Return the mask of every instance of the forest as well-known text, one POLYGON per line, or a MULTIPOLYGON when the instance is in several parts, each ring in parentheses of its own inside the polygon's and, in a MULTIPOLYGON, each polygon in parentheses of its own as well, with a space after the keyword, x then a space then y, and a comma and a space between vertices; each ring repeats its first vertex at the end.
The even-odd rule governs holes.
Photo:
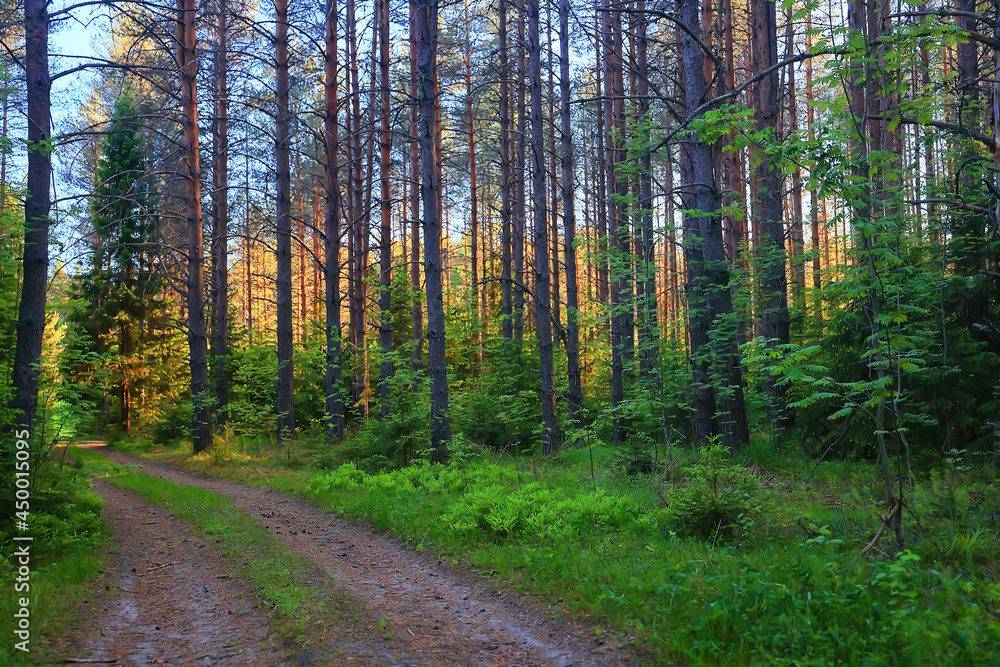
MULTIPOLYGON (((142 619, 174 618, 131 584, 129 543, 212 542, 201 555, 153 565, 164 589, 184 587, 174 564, 218 560, 237 573, 218 605, 251 605, 258 627, 229 611, 233 646, 219 664, 468 664, 990 664, 1000 649, 1000 379, 1000 3, 983 0, 621 0, 432 0, 116 1, 5 0, 0 6, 0 351, 0 504, 5 509, 0 573, 5 662, 104 661, 160 657, 182 665, 200 658, 183 638, 150 640, 114 614, 116 595, 133 600, 142 619), (406 615, 408 597, 382 599, 352 578, 378 560, 436 563, 536 624, 576 640, 550 644, 491 635, 482 646, 459 648, 463 628, 406 615), (293 534, 359 529, 344 557, 361 559, 338 575, 324 559, 343 547, 292 542, 267 489, 303 504, 293 534), (74 623, 86 604, 105 626, 74 623), (180 518, 182 538, 150 528, 180 518), (314 506, 339 524, 310 524, 314 506), (30 541, 31 568, 13 556, 30 541)), ((468 623, 502 622, 508 609, 469 602, 468 623)), ((423 597, 461 608, 461 601, 435 589, 423 597)))

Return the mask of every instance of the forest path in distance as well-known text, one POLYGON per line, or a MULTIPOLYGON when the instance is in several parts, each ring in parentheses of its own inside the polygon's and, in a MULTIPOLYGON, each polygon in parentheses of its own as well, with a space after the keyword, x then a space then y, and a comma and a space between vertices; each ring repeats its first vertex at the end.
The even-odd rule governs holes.
MULTIPOLYGON (((92 442, 86 448, 101 453, 119 465, 138 466, 147 474, 181 484, 203 488, 225 497, 249 516, 262 520, 268 531, 292 553, 303 556, 328 574, 328 582, 355 597, 370 616, 391 630, 391 646, 370 664, 385 664, 390 652, 396 665, 621 665, 636 664, 631 647, 606 643, 608 635, 596 636, 592 629, 568 619, 551 620, 519 597, 461 572, 451 565, 410 550, 394 537, 372 533, 371 528, 320 510, 295 496, 184 471, 163 464, 139 459, 92 442)), ((204 541, 187 532, 184 522, 133 494, 99 481, 94 488, 109 503, 106 509, 114 530, 113 539, 131 541, 128 531, 115 530, 114 516, 132 511, 155 511, 169 518, 144 528, 159 529, 162 524, 183 532, 192 548, 170 556, 186 570, 201 571, 200 577, 214 582, 220 561, 198 545, 204 541), (131 498, 132 507, 120 507, 122 498, 131 498)), ((198 664, 296 664, 301 658, 287 661, 276 655, 238 655, 230 652, 198 664)), ((234 628, 210 628, 227 636, 247 620, 242 616, 223 613, 214 615, 214 621, 234 628)), ((101 626, 99 619, 90 623, 88 647, 98 648, 93 636, 101 626)), ((169 664, 197 664, 179 656, 164 655, 169 664)), ((223 608, 240 605, 212 598, 208 606, 223 608)), ((148 664, 148 658, 136 663, 137 652, 117 664, 148 664)), ((266 634, 267 620, 260 611, 256 623, 266 634)), ((148 593, 154 596, 164 595, 165 581, 148 593)), ((264 634, 258 633, 255 647, 270 643, 264 634)), ((171 577, 174 565, 157 571, 171 577)), ((101 606, 104 613, 118 595, 105 597, 113 600, 101 606)))

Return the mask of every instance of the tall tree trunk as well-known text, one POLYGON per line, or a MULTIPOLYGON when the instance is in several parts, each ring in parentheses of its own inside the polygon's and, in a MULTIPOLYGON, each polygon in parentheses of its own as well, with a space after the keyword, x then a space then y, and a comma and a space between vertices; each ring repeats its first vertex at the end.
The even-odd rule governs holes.
MULTIPOLYGON (((958 108, 957 121, 959 125, 979 129, 980 121, 979 116, 982 110, 980 108, 978 43, 972 39, 965 39, 956 46, 957 56, 956 60, 958 79, 958 108)), ((977 20, 974 16, 976 12, 977 4, 976 0, 956 0, 956 10, 963 13, 956 20, 959 30, 973 32, 977 30, 977 20)), ((967 184, 971 184, 971 175, 965 177, 967 184)), ((873 26, 869 26, 868 31, 872 32, 873 26)), ((868 0, 874 3, 879 0, 868 0)), ((970 170, 963 170, 967 174, 970 170)))
MULTIPOLYGON (((735 19, 731 0, 721 0, 721 13, 724 18, 723 24, 724 70, 719 93, 726 94, 735 89, 735 49, 733 31, 735 19)), ((725 196, 731 206, 746 211, 744 188, 742 151, 724 151, 723 157, 725 184, 727 192, 725 196)), ((747 241, 745 216, 740 216, 727 212, 724 219, 727 256, 734 265, 745 265, 745 258, 741 256, 741 244, 747 241)), ((736 138, 735 130, 729 133, 729 142, 734 142, 736 138)))
MULTIPOLYGON (((926 171, 925 182, 927 191, 932 193, 937 181, 935 158, 935 145, 934 132, 924 128, 924 159, 926 171)), ((921 83, 923 95, 931 95, 930 67, 929 54, 926 45, 922 45, 920 52, 922 67, 921 83)), ((929 220, 934 219, 937 213, 936 204, 932 202, 928 204, 927 215, 929 220)), ((932 236, 935 242, 939 234, 939 227, 935 226, 932 236)), ((1000 118, 995 118, 995 121, 1000 121, 1000 118)), ((1000 54, 1000 49, 995 52, 1000 54)))
MULTIPOLYGON (((803 218, 801 167, 796 163, 792 171, 791 195, 792 207, 792 217, 790 226, 791 256, 793 262, 792 271, 794 282, 792 291, 793 307, 799 314, 804 313, 805 305, 805 278, 803 218)), ((796 64, 790 64, 787 69, 787 83, 789 130, 789 138, 794 138, 798 131, 798 110, 796 88, 796 64)), ((786 39, 785 58, 791 58, 794 54, 794 12, 790 3, 786 8, 786 39)))
POLYGON ((249 153, 245 153, 244 158, 245 163, 244 174, 244 254, 246 293, 246 323, 248 339, 248 344, 252 347, 254 334, 253 303, 254 296, 252 267, 253 263, 250 209, 251 204, 249 182, 250 178, 249 153))
POLYGON ((474 354, 475 361, 480 362, 483 342, 483 327, 481 319, 481 309, 478 299, 479 285, 478 262, 478 238, 479 234, 476 148, 474 124, 471 55, 472 42, 469 33, 470 27, 469 4, 466 0, 465 12, 466 32, 466 51, 464 55, 466 91, 466 115, 468 152, 470 179, 470 255, 472 282, 473 336, 479 349, 474 354))
MULTIPOLYGON (((769 349, 790 343, 786 269, 785 233, 783 221, 783 185, 780 167, 771 164, 765 146, 752 146, 757 165, 753 176, 755 183, 755 209, 763 237, 759 247, 761 266, 761 296, 760 329, 769 349)), ((754 73, 759 76, 777 63, 777 35, 775 2, 768 0, 751 0, 751 47, 754 73)), ((758 130, 770 134, 776 142, 780 112, 778 104, 779 86, 779 72, 775 68, 754 86, 754 115, 758 130)), ((765 377, 765 389, 769 422, 777 429, 786 425, 785 386, 779 383, 776 373, 767 373, 765 377)))
POLYGON ((393 368, 391 355, 392 339, 392 299, 391 286, 392 246, 390 176, 391 160, 391 139, 389 119, 390 108, 389 55, 390 25, 389 0, 378 0, 379 50, 379 78, 381 98, 380 167, 380 307, 381 314, 380 327, 380 344, 382 356, 380 371, 380 412, 384 419, 390 415, 389 401, 393 368))
POLYGON ((444 461, 447 457, 451 438, 448 396, 444 306, 441 272, 441 258, 440 173, 437 168, 436 129, 435 115, 436 107, 438 8, 437 0, 416 0, 414 17, 417 49, 419 130, 421 173, 421 197, 423 204, 425 275, 428 315, 428 355, 431 384, 431 429, 432 461, 444 461))
POLYGON ((551 157, 551 164, 548 178, 550 183, 551 203, 548 214, 551 228, 551 272, 552 324, 555 328, 554 339, 555 350, 559 349, 563 333, 561 311, 560 256, 559 249, 560 243, 558 227, 559 195, 559 183, 556 174, 557 156, 555 146, 556 128, 555 117, 554 58, 552 40, 552 3, 548 3, 546 19, 548 70, 548 120, 551 130, 548 136, 548 153, 551 157))
MULTIPOLYGON (((636 284, 642 286, 641 317, 642 326, 640 331, 642 364, 647 384, 654 388, 659 386, 659 332, 657 312, 657 288, 655 246, 653 228, 652 171, 652 153, 647 147, 640 152, 639 179, 639 225, 641 229, 642 257, 641 272, 636 284)), ((649 96, 648 50, 646 0, 637 0, 637 41, 636 90, 638 101, 638 120, 640 128, 644 128, 651 122, 649 96)), ((641 130, 640 140, 646 142, 645 130, 641 130)))
MULTIPOLYGON (((812 285, 814 293, 814 306, 816 320, 823 320, 821 281, 820 225, 818 190, 813 186, 810 191, 810 209, 812 264, 812 285)), ((810 142, 815 141, 815 114, 813 84, 813 67, 811 58, 806 60, 806 94, 808 137, 810 142)), ((807 52, 812 50, 812 14, 811 10, 807 13, 806 40, 807 52)), ((815 178, 810 180, 815 183, 815 178)))
POLYGON ((605 305, 609 305, 610 293, 610 281, 608 265, 608 210, 607 159, 605 121, 609 113, 610 100, 606 97, 607 87, 604 73, 607 68, 605 54, 608 48, 605 41, 610 24, 609 9, 603 2, 601 12, 595 12, 596 31, 600 37, 596 42, 596 61, 595 82, 596 96, 602 102, 595 108, 596 124, 596 135, 594 144, 597 160, 597 191, 595 199, 597 225, 596 270, 598 300, 605 305))
MULTIPOLYGON (((685 286, 692 375, 691 389, 693 406, 692 423, 692 435, 695 446, 705 446, 716 432, 715 425, 716 398, 709 360, 709 333, 711 326, 710 302, 706 282, 701 217, 694 214, 700 196, 712 193, 707 183, 700 187, 686 187, 699 182, 698 171, 705 172, 702 162, 707 159, 711 165, 711 155, 705 156, 707 146, 696 137, 680 145, 680 173, 681 179, 680 198, 682 207, 683 247, 687 282, 685 286)), ((707 95, 707 85, 701 70, 701 51, 696 39, 679 29, 677 38, 680 43, 679 76, 686 112, 697 108, 707 95)), ((678 12, 681 20, 688 26, 697 25, 699 0, 678 0, 678 12)))
POLYGON ((297 240, 296 247, 298 258, 298 293, 299 305, 297 318, 298 324, 293 330, 297 328, 300 345, 306 346, 308 315, 306 281, 305 206, 305 197, 302 182, 302 171, 301 162, 302 150, 300 137, 302 128, 297 124, 295 132, 297 138, 294 156, 294 165, 296 177, 296 196, 298 213, 297 222, 297 240))
POLYGON ((501 180, 501 264, 502 304, 504 348, 505 361, 510 362, 511 345, 514 340, 512 266, 513 254, 512 214, 511 190, 513 186, 512 179, 511 159, 510 118, 509 66, 507 36, 507 0, 499 0, 499 65, 500 69, 499 100, 501 180))
POLYGON ((536 332, 538 340, 543 453, 547 455, 556 451, 558 447, 554 386, 553 346, 551 325, 550 278, 547 207, 546 166, 542 109, 541 48, 539 28, 539 0, 527 0, 528 34, 528 71, 530 95, 532 171, 532 190, 534 225, 535 303, 536 332))
POLYGON ((207 337, 204 308, 205 293, 204 276, 203 225, 201 198, 199 137, 198 124, 196 40, 196 5, 194 0, 178 0, 177 57, 181 80, 181 100, 184 141, 184 175, 186 182, 186 207, 188 268, 187 273, 187 295, 188 337, 190 356, 190 385, 193 408, 192 439, 194 453, 204 451, 211 444, 211 418, 208 397, 208 378, 207 337))
MULTIPOLYGON (((719 433, 725 446, 736 447, 749 441, 737 342, 738 331, 716 331, 710 336, 714 323, 723 321, 732 315, 733 309, 722 229, 717 169, 712 147, 699 134, 693 134, 683 146, 681 163, 685 192, 685 254, 688 276, 689 331, 693 371, 694 417, 695 444, 704 445, 710 435, 719 433), (714 421, 717 398, 709 361, 712 356, 718 357, 720 366, 718 381, 721 393, 717 403, 722 407, 720 425, 715 429, 714 421)), ((681 38, 685 106, 690 117, 709 98, 709 79, 706 75, 706 59, 699 40, 685 31, 681 38)), ((698 0, 680 0, 680 20, 689 26, 700 26, 698 0)))
POLYGON ((523 337, 525 300, 525 273, 524 269, 526 234, 526 217, 525 154, 527 129, 526 124, 526 106, 525 99, 527 74, 525 61, 526 45, 524 0, 518 0, 518 14, 517 18, 518 32, 517 129, 517 154, 515 170, 516 185, 513 212, 513 247, 515 280, 514 287, 514 337, 518 346, 522 345, 523 337))
POLYGON ((325 306, 326 352, 325 397, 326 435, 328 440, 342 440, 344 432, 344 415, 341 356, 340 235, 339 135, 338 120, 338 86, 339 82, 338 35, 337 25, 339 16, 337 0, 327 0, 325 10, 326 14, 324 63, 325 67, 324 96, 325 107, 324 128, 327 197, 325 227, 325 306))
POLYGON ((17 413, 14 417, 14 428, 31 433, 34 427, 38 400, 39 370, 44 332, 49 257, 48 244, 49 229, 51 164, 50 152, 51 116, 48 31, 49 21, 45 0, 24 0, 25 55, 24 60, 27 88, 27 189, 24 203, 25 223, 21 296, 16 327, 16 344, 13 364, 12 383, 13 395, 10 405, 17 413))
POLYGON ((669 278, 667 301, 669 305, 670 335, 675 341, 678 337, 676 329, 680 322, 678 302, 679 302, 679 271, 677 257, 677 249, 676 226, 674 211, 674 164, 671 156, 666 167, 666 173, 665 177, 667 194, 666 205, 666 213, 667 257, 665 269, 669 278))
MULTIPOLYGON (((411 244, 411 253, 410 276, 412 299, 412 325, 414 345, 412 355, 412 366, 414 374, 414 390, 420 379, 420 372, 423 366, 423 318, 420 277, 420 213, 419 208, 421 182, 418 126, 418 110, 415 103, 410 110, 411 132, 410 149, 411 181, 410 206, 412 219, 410 240, 411 244)), ((417 55, 415 32, 415 0, 410 0, 410 64, 411 98, 415 101, 418 96, 418 78, 417 55)))
POLYGON ((276 112, 275 143, 276 180, 276 324, 278 370, 277 391, 278 440, 295 438, 295 423, 293 397, 293 328, 291 263, 290 130, 288 54, 288 29, 287 0, 275 0, 275 40, 276 112))
MULTIPOLYGON (((324 227, 324 221, 322 215, 322 204, 324 200, 322 192, 325 180, 325 173, 318 175, 313 194, 312 239, 312 268, 311 299, 314 319, 319 317, 318 311, 320 299, 319 293, 321 282, 320 276, 322 251, 320 247, 321 231, 324 227)), ((322 166, 325 153, 319 152, 325 148, 321 145, 316 145, 317 162, 322 166)))
POLYGON ((612 355, 611 368, 611 395, 613 416, 613 443, 617 445, 624 441, 624 421, 620 413, 625 397, 625 361, 627 317, 623 301, 626 282, 622 248, 627 246, 627 233, 622 211, 626 184, 623 176, 618 173, 618 166, 621 158, 623 99, 621 13, 613 9, 610 0, 603 0, 602 32, 604 81, 604 120, 607 131, 606 144, 606 178, 608 193, 608 223, 610 235, 609 253, 613 270, 610 275, 610 296, 609 301, 612 355))
POLYGON ((593 147, 597 158, 597 192, 594 202, 597 212, 595 216, 597 220, 595 258, 597 278, 597 300, 607 307, 610 296, 610 278, 608 274, 608 188, 607 180, 608 172, 608 140, 604 124, 610 102, 607 98, 607 88, 604 72, 607 68, 604 58, 606 47, 604 40, 611 19, 608 15, 608 10, 602 5, 602 10, 595 13, 596 30, 599 37, 596 41, 596 66, 594 71, 595 89, 600 103, 595 106, 594 113, 596 117, 597 133, 593 147))
MULTIPOLYGON (((861 229, 858 244, 873 284, 869 289, 868 305, 872 324, 871 335, 868 340, 879 380, 884 380, 881 346, 880 302, 874 286, 877 276, 873 254, 874 250, 872 234, 864 229, 873 229, 872 218, 874 214, 873 203, 876 199, 868 167, 870 150, 880 148, 876 137, 870 137, 870 130, 876 128, 881 119, 870 119, 872 102, 868 94, 877 84, 871 70, 873 57, 871 45, 878 36, 869 34, 874 17, 870 16, 866 0, 851 0, 848 13, 848 27, 855 36, 866 36, 863 50, 853 54, 851 65, 852 75, 848 85, 850 106, 854 128, 851 139, 851 152, 859 166, 857 176, 860 182, 870 184, 864 186, 860 195, 852 204, 856 221, 861 229)), ((887 504, 891 506, 894 501, 891 470, 884 434, 885 397, 877 403, 875 414, 876 439, 883 475, 883 482, 887 504)))
POLYGON ((359 83, 360 61, 359 57, 356 14, 356 0, 346 0, 346 41, 348 68, 346 74, 349 84, 350 103, 348 135, 349 149, 349 241, 348 245, 349 279, 348 291, 353 371, 352 376, 352 405, 357 406, 363 416, 367 416, 365 363, 366 349, 365 339, 366 273, 367 214, 364 205, 364 182, 362 133, 363 123, 360 100, 362 95, 359 83))
POLYGON ((558 9, 560 29, 560 112, 561 134, 562 198, 563 203, 564 247, 567 307, 566 351, 567 357, 567 391, 566 398, 571 419, 577 428, 583 428, 583 403, 580 359, 578 282, 575 243, 576 228, 573 153, 570 100, 569 19, 569 0, 558 0, 558 9))
POLYGON ((216 392, 216 420, 220 428, 225 425, 228 419, 229 385, 229 335, 228 230, 229 217, 228 202, 228 59, 228 15, 227 0, 219 0, 216 27, 215 80, 216 88, 215 93, 213 183, 213 262, 216 303, 216 321, 214 341, 216 392))

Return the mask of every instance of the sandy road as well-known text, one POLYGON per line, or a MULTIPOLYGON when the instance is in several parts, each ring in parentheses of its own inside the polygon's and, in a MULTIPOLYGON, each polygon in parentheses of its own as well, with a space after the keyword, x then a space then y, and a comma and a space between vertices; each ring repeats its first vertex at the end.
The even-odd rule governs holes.
POLYGON ((94 490, 107 502, 104 513, 115 546, 109 553, 101 583, 109 588, 109 593, 81 605, 79 626, 63 650, 66 659, 104 661, 109 664, 238 665, 277 665, 285 660, 285 649, 268 633, 269 615, 266 610, 258 608, 252 592, 232 575, 212 549, 188 531, 186 523, 134 493, 97 479, 94 490))
MULTIPOLYGON (((92 446, 118 464, 141 465, 147 474, 212 491, 226 497, 250 516, 259 518, 289 551, 304 556, 328 574, 333 584, 349 591, 359 599, 391 643, 379 664, 391 653, 395 664, 420 665, 615 665, 635 663, 628 648, 606 645, 585 627, 568 622, 548 619, 514 596, 504 595, 448 565, 433 562, 405 548, 397 539, 372 533, 369 528, 320 510, 299 498, 266 489, 189 473, 98 446, 92 446)), ((261 665, 276 664, 282 658, 275 653, 247 659, 261 665)), ((211 658, 241 665, 242 654, 211 658)), ((264 634, 241 642, 241 646, 266 642, 264 634)), ((213 609, 226 609, 235 605, 213 600, 213 609)), ((162 577, 174 575, 174 566, 162 570, 162 577)), ((173 518, 169 523, 183 530, 183 522, 173 518)), ((199 542, 189 535, 188 541, 199 542)))

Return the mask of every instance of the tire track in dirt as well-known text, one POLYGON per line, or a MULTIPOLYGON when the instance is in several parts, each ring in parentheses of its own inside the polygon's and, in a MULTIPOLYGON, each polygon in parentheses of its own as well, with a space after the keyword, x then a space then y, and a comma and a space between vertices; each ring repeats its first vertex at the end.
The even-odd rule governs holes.
POLYGON ((267 527, 290 551, 310 559, 331 576, 334 582, 360 597, 375 619, 384 619, 384 631, 391 634, 394 646, 404 649, 399 661, 408 665, 552 665, 556 667, 635 664, 630 648, 606 644, 581 625, 547 619, 521 601, 510 599, 444 564, 428 563, 392 537, 372 533, 366 527, 319 510, 300 498, 261 488, 189 473, 105 448, 95 448, 120 465, 142 465, 149 474, 183 484, 204 488, 226 497, 250 516, 261 518, 267 527))
POLYGON ((232 579, 220 555, 187 530, 187 524, 164 509, 148 502, 135 493, 96 479, 93 489, 106 503, 103 516, 116 546, 108 554, 101 582, 109 592, 80 606, 81 623, 64 646, 65 659, 103 660, 109 663, 145 665, 154 664, 234 666, 241 665, 278 665, 286 659, 280 641, 269 635, 269 612, 258 607, 252 593, 237 580, 232 579))

